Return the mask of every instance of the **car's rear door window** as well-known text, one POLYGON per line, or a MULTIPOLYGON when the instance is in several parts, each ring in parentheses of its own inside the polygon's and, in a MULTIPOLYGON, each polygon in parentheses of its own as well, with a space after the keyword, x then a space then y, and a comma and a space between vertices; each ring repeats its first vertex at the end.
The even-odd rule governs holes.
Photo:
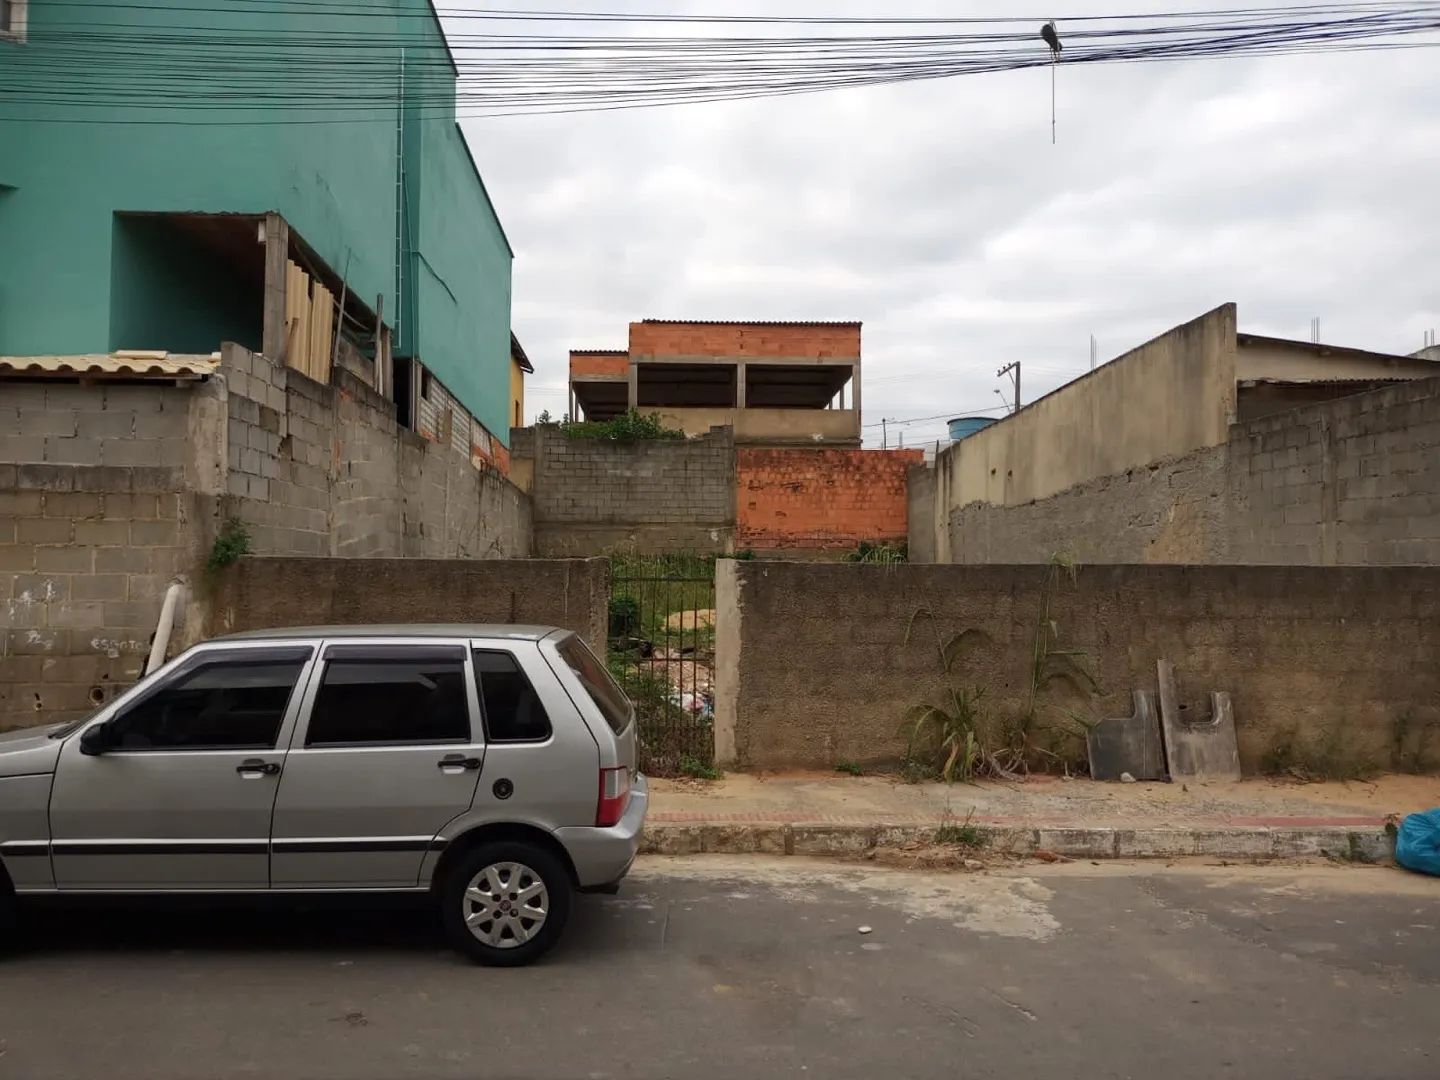
POLYGON ((324 669, 307 728, 305 744, 313 747, 397 744, 469 742, 470 725, 465 686, 465 650, 458 646, 356 646, 333 646, 326 651, 324 669))
POLYGON ((580 638, 572 635, 558 645, 559 654, 582 684, 616 734, 623 732, 630 723, 633 715, 633 707, 621 688, 580 638))
POLYGON ((548 739, 552 732, 551 723, 542 702, 511 652, 474 650, 473 661, 485 727, 487 742, 536 742, 548 739))

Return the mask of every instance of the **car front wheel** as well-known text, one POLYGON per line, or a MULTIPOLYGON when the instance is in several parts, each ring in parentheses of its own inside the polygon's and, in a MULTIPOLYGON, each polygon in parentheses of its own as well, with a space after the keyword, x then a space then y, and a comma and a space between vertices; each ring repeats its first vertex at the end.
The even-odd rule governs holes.
POLYGON ((541 847, 519 842, 503 841, 483 844, 459 858, 442 884, 439 896, 445 928, 452 945, 480 963, 493 966, 519 966, 532 962, 552 948, 560 936, 570 912, 572 889, 568 874, 557 858, 541 847))

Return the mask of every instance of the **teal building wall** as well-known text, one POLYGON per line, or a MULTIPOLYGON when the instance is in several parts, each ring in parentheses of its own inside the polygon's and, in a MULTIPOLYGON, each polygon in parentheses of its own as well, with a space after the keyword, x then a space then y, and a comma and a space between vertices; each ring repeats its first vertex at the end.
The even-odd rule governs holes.
POLYGON ((182 231, 145 213, 278 213, 371 306, 381 296, 398 355, 418 357, 496 437, 508 437, 509 347, 512 252, 455 120, 455 71, 429 0, 386 0, 307 12, 303 3, 227 6, 180 0, 150 0, 144 5, 57 5, 31 0, 25 42, 0 41, 0 355, 68 354, 142 348, 209 353, 225 339, 259 347, 260 298, 250 278, 182 231))

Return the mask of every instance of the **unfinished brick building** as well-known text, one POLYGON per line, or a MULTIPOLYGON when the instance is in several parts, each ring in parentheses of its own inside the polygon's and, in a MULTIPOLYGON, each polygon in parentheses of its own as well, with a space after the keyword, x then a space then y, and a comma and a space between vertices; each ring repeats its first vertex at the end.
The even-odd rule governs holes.
POLYGON ((628 349, 570 351, 570 415, 589 420, 608 420, 634 408, 686 433, 687 441, 631 445, 564 438, 559 432, 515 433, 516 480, 535 497, 535 549, 542 554, 585 554, 608 550, 749 550, 797 556, 842 555, 864 542, 902 542, 907 534, 906 470, 923 459, 919 451, 862 450, 860 382, 861 324, 857 322, 717 322, 650 319, 630 324, 628 349))
POLYGON ((626 350, 572 350, 570 354, 570 415, 591 420, 607 420, 630 409, 659 413, 667 424, 696 436, 718 426, 730 427, 738 444, 781 446, 795 443, 858 447, 861 441, 860 402, 861 323, 857 322, 720 322, 646 319, 629 325, 629 344, 626 350))

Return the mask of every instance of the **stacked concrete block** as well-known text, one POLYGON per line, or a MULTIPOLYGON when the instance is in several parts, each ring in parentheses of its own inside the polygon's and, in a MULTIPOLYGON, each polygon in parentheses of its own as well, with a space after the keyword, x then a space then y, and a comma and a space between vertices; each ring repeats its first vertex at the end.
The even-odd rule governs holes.
POLYGON ((43 462, 0 464, 0 730, 80 715, 106 700, 138 676, 168 584, 191 573, 196 551, 183 469, 157 466, 73 465, 43 462))
POLYGON ((594 554, 616 549, 650 552, 682 550, 729 551, 735 526, 735 447, 728 428, 695 439, 621 442, 569 437, 555 428, 534 428, 532 436, 514 447, 517 462, 527 453, 533 465, 531 488, 537 554, 559 556, 594 554))
MULTIPOLYGON (((1254 563, 1274 565, 1395 565, 1440 563, 1440 379, 1412 381, 1358 395, 1321 402, 1230 427, 1227 443, 1081 484, 1048 498, 1007 508, 980 502, 946 508, 949 550, 955 563, 1043 562, 1059 551, 1088 563, 1254 563)), ((939 545, 917 541, 912 533, 912 549, 931 550, 939 545)), ((921 488, 934 483, 933 473, 917 481, 921 488)))
MULTIPOLYGON (((1086 566, 1051 591, 1047 602, 1064 648, 1083 651, 1103 690, 1092 696, 1059 684, 1044 691, 1040 700, 1041 746, 1081 730, 1074 717, 1092 721, 1130 711, 1133 691, 1156 689, 1156 661, 1170 660, 1180 676, 1180 703, 1203 715, 1212 690, 1229 693, 1242 767, 1253 774, 1267 757, 1324 743, 1329 754, 1356 767, 1388 767, 1398 732, 1440 721, 1440 567, 1125 566, 1086 566)), ((1047 566, 855 565, 724 562, 717 583, 718 621, 726 631, 719 643, 716 744, 750 768, 833 767, 838 760, 891 764, 905 753, 904 715, 914 705, 942 701, 954 683, 984 689, 984 711, 996 724, 1027 711, 1036 622, 1046 600, 1047 566), (942 637, 974 628, 984 632, 948 677, 940 670, 929 630, 910 632, 914 612, 922 607, 932 612, 942 637)), ((1084 754, 1077 735, 1070 752, 1084 754)))

